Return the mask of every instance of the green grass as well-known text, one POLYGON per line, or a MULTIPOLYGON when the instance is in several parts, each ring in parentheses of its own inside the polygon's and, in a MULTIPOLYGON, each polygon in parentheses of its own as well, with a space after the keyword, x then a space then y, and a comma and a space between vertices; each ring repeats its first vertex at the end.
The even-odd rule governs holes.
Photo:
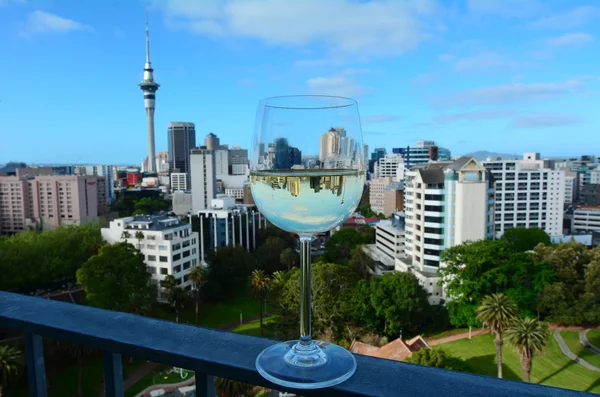
POLYGON ((595 347, 600 348, 600 329, 596 329, 589 331, 587 334, 587 338, 589 342, 590 343, 595 346, 595 347))
MULTIPOLYGON (((234 332, 254 336, 260 336, 260 320, 255 320, 232 329, 231 331, 234 332)), ((263 319, 263 330, 265 334, 264 337, 269 337, 268 333, 269 325, 275 322, 277 316, 271 316, 263 319)))
MULTIPOLYGON (((533 360, 531 378, 531 382, 552 386, 596 393, 600 393, 600 374, 585 368, 564 356, 555 339, 551 336, 543 355, 536 355, 533 360)), ((494 334, 478 335, 470 339, 463 339, 439 345, 445 351, 466 361, 475 373, 490 376, 497 376, 497 367, 495 361, 495 355, 494 334)), ((522 380, 522 371, 520 365, 520 357, 511 346, 505 343, 503 350, 503 374, 505 379, 522 380)))
POLYGON ((569 348, 572 352, 589 363, 590 364, 600 368, 600 355, 598 355, 591 350, 585 347, 580 343, 579 338, 579 333, 574 331, 561 331, 561 335, 569 348))
MULTIPOLYGON (((467 328, 455 328, 457 329, 453 329, 440 332, 429 335, 424 335, 429 339, 438 339, 459 334, 466 333, 470 330, 467 328)), ((472 332, 473 331, 479 330, 479 328, 472 328, 472 332)))
POLYGON ((161 364, 156 368, 152 371, 148 373, 143 377, 137 383, 133 385, 125 391, 125 397, 133 397, 148 387, 154 384, 154 379, 157 375, 171 367, 161 364))

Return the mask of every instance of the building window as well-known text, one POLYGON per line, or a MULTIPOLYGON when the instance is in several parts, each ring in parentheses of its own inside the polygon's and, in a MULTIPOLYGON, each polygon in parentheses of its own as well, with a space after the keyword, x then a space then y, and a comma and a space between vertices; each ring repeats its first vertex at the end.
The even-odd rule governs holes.
POLYGON ((182 255, 184 259, 185 258, 190 256, 190 251, 188 250, 186 251, 184 251, 182 255))
POLYGON ((167 275, 168 273, 168 269, 166 268, 160 268, 160 274, 163 275, 167 275))
POLYGON ((183 264, 183 269, 185 270, 189 269, 191 264, 190 265, 190 261, 188 261, 183 264))
POLYGON ((181 259, 181 254, 174 254, 173 257, 173 261, 177 261, 177 260, 181 259))
POLYGON ((160 262, 168 262, 168 257, 164 256, 160 256, 159 259, 160 262))
POLYGON ((152 274, 156 274, 157 270, 157 268, 152 266, 148 266, 148 271, 152 274))
POLYGON ((174 273, 178 273, 181 272, 182 266, 180 265, 178 265, 174 267, 173 270, 174 273))

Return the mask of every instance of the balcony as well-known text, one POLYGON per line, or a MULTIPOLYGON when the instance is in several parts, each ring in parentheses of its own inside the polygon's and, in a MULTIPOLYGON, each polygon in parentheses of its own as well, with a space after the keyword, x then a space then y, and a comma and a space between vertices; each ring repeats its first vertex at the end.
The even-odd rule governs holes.
POLYGON ((351 379, 333 388, 301 391, 273 385, 258 374, 254 364, 256 356, 266 347, 277 342, 271 340, 211 329, 169 322, 124 313, 103 310, 0 291, 0 325, 25 331, 27 367, 31 397, 46 397, 46 385, 42 337, 55 338, 104 350, 105 389, 107 397, 119 397, 124 395, 121 362, 121 354, 196 371, 196 396, 201 397, 214 397, 213 377, 217 376, 308 396, 474 396, 497 397, 503 396, 556 397, 578 396, 587 394, 567 390, 421 366, 357 355, 358 369, 351 379))

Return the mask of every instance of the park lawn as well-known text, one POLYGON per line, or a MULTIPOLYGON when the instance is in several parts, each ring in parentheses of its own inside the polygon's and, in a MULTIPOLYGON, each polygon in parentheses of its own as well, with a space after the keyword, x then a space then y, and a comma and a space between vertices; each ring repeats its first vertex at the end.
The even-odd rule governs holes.
MULTIPOLYGON (((260 320, 254 320, 237 327, 236 327, 231 330, 233 332, 254 336, 260 336, 260 320)), ((269 332, 270 330, 269 325, 274 323, 276 320, 276 316, 272 316, 263 318, 263 325, 264 337, 270 337, 269 332)))
POLYGON ((161 364, 160 365, 140 379, 139 381, 130 387, 131 388, 126 389, 124 393, 125 397, 133 397, 148 387, 154 384, 154 379, 157 375, 171 367, 161 364))
MULTIPOLYGON (((438 339, 450 336, 451 336, 469 332, 469 328, 465 328, 458 328, 431 334, 430 335, 426 334, 422 335, 428 339, 438 339)), ((478 328, 473 328, 472 331, 478 330, 478 328)))
MULTIPOLYGON (((600 374, 585 368, 568 358, 563 354, 554 338, 550 337, 548 344, 544 351, 543 355, 536 355, 533 360, 531 378, 532 383, 596 393, 600 393, 600 374)), ((490 376, 497 376, 497 366, 495 362, 494 334, 486 334, 473 337, 471 341, 467 338, 439 345, 444 350, 451 355, 465 360, 474 373, 490 376)), ((503 349, 503 375, 505 379, 522 380, 522 371, 520 365, 520 357, 514 349, 505 342, 503 349)))
POLYGON ((591 350, 583 346, 580 342, 579 337, 579 333, 574 331, 561 331, 561 335, 569 348, 572 352, 589 363, 590 364, 600 368, 600 355, 598 355, 591 350))
POLYGON ((598 348, 600 348, 600 329, 596 329, 589 331, 587 334, 587 338, 589 342, 589 343, 598 348))
MULTIPOLYGON (((259 315, 259 305, 257 299, 250 297, 236 297, 222 303, 206 303, 200 302, 199 317, 199 325, 204 327, 215 328, 234 323, 239 322, 241 311, 244 319, 259 315)), ((170 321, 175 321, 175 315, 174 310, 167 305, 160 305, 152 312, 152 317, 158 318, 170 321)), ((179 323, 195 324, 195 301, 180 312, 179 323)))

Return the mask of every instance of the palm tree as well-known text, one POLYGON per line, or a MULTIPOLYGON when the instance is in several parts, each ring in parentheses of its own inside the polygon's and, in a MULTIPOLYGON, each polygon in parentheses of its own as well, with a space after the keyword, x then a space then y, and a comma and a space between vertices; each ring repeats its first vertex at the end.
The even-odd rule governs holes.
POLYGON ((168 300, 170 304, 174 307, 176 314, 176 322, 179 322, 179 315, 181 310, 186 304, 188 302, 189 296, 185 290, 181 287, 175 286, 169 292, 168 300))
POLYGON ((21 352, 17 349, 13 347, 6 345, 0 345, 0 397, 4 396, 3 395, 3 389, 9 382, 11 380, 18 375, 18 365, 21 352))
POLYGON ((498 373, 498 377, 502 379, 502 333, 514 320, 518 314, 517 306, 505 295, 501 293, 497 293, 484 297, 481 303, 477 310, 477 318, 494 333, 497 335, 495 339, 498 373))
POLYGON ((207 276, 206 268, 200 265, 198 265, 193 267, 190 271, 188 275, 188 279, 194 284, 196 303, 195 312, 195 319, 196 325, 198 322, 199 307, 200 293, 200 289, 206 280, 207 276))
POLYGON ((83 397, 83 379, 85 359, 93 354, 95 352, 92 348, 85 346, 66 342, 58 341, 58 347, 66 352, 70 355, 76 360, 78 368, 77 392, 76 397, 83 397))
POLYGON ((262 269, 255 269, 252 273, 250 277, 250 282, 251 286, 255 293, 258 298, 260 307, 260 336, 263 337, 263 302, 265 298, 266 293, 270 287, 270 280, 269 278, 262 269))
POLYGON ((144 238, 144 233, 141 231, 136 231, 134 236, 138 241, 138 249, 140 249, 141 242, 144 238))
POLYGON ((126 240, 130 238, 131 238, 131 234, 127 231, 123 231, 121 235, 121 239, 126 240))
POLYGON ((280 262, 285 265, 287 265, 288 272, 292 267, 297 266, 298 262, 298 255, 294 249, 290 248, 286 248, 281 252, 280 257, 280 262))
POLYGON ((271 287, 274 288, 281 288, 285 282, 285 273, 281 271, 276 271, 272 274, 271 279, 271 287))
MULTIPOLYGON (((172 290, 177 286, 177 282, 173 275, 167 275, 164 280, 163 279, 160 283, 161 287, 165 290, 167 297, 168 297, 172 290)), ((162 296, 162 292, 161 290, 161 294, 162 296)))
POLYGON ((521 365, 524 375, 524 382, 530 382, 530 376, 532 365, 532 361, 533 357, 536 352, 541 354, 547 343, 550 333, 546 324, 534 318, 520 318, 515 320, 511 326, 507 329, 505 334, 508 342, 515 347, 521 356, 521 365))
POLYGON ((216 377, 215 380, 215 389, 217 396, 222 397, 244 397, 249 395, 252 390, 252 386, 241 382, 229 379, 216 377))

